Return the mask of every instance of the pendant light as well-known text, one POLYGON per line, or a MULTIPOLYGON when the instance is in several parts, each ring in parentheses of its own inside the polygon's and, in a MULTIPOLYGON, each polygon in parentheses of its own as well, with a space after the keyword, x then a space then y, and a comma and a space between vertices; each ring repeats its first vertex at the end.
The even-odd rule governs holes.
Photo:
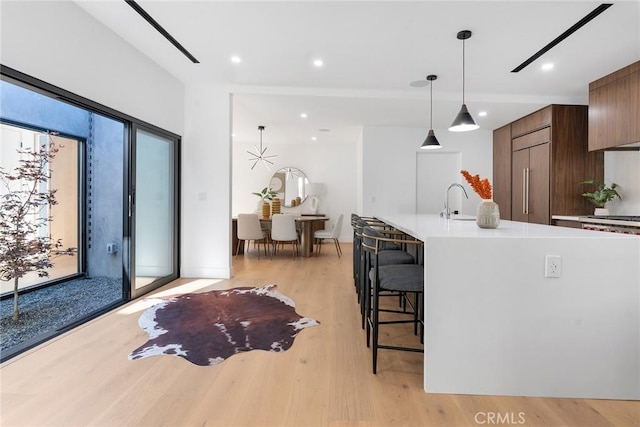
POLYGON ((430 87, 430 128, 427 136, 420 148, 423 149, 438 149, 442 147, 438 141, 434 133, 432 123, 433 108, 432 105, 432 96, 433 82, 437 79, 437 75, 428 75, 427 78, 428 81, 431 82, 430 87))
POLYGON ((257 163, 260 161, 264 162, 265 166, 270 170, 270 165, 273 165, 273 163, 270 159, 278 156, 272 155, 264 156, 267 149, 265 146, 263 149, 262 134, 265 128, 264 126, 260 125, 258 129, 260 133, 260 146, 254 146, 256 153, 248 151, 246 152, 253 157, 248 160, 254 162, 252 166, 251 165, 251 170, 253 170, 257 163))
POLYGON ((470 114, 465 103, 464 95, 465 89, 465 40, 470 38, 472 36, 472 32, 468 30, 464 30, 457 33, 457 39, 462 40, 463 44, 462 56, 463 62, 462 61, 463 66, 462 73, 463 77, 462 82, 462 106, 458 114, 451 125, 448 130, 456 132, 462 132, 474 130, 479 128, 473 118, 470 114))

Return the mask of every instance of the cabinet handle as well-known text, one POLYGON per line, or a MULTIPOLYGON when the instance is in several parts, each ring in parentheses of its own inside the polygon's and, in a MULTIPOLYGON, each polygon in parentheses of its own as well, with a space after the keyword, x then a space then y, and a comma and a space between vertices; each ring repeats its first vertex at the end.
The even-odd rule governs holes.
POLYGON ((525 214, 527 213, 526 208, 527 210, 526 197, 527 186, 526 177, 526 168, 523 168, 522 187, 522 213, 525 214))
POLYGON ((530 169, 526 167, 526 213, 529 214, 530 212, 529 206, 530 186, 530 169))

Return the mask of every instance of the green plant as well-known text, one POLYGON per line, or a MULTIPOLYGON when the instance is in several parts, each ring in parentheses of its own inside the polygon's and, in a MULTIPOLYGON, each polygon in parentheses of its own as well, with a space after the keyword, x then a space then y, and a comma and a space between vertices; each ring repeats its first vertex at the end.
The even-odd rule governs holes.
POLYGON ((616 197, 622 201, 621 195, 615 189, 619 186, 614 182, 610 187, 606 185, 604 181, 595 179, 591 179, 580 182, 583 184, 592 184, 596 186, 596 190, 591 192, 585 192, 581 195, 586 198, 597 207, 602 208, 604 207, 606 203, 612 200, 616 197))
POLYGON ((259 192, 253 192, 252 194, 257 196, 261 198, 262 201, 271 201, 274 199, 273 198, 277 196, 277 192, 273 191, 269 187, 265 187, 259 192))

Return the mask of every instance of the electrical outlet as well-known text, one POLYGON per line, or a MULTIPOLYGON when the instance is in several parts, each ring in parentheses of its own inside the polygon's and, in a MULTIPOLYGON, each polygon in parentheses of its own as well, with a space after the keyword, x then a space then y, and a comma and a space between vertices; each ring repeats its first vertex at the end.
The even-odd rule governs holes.
POLYGON ((562 263, 560 255, 545 255, 545 278, 557 278, 561 277, 562 269, 562 263))

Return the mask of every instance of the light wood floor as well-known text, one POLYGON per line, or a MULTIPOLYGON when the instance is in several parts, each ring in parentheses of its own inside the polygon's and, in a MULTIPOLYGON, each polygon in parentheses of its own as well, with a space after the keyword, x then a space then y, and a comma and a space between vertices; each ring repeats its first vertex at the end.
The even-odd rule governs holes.
MULTIPOLYGON (((326 245, 320 257, 292 260, 285 250, 277 260, 257 259, 255 251, 234 261, 235 278, 221 281, 180 279, 159 291, 166 294, 276 283, 280 291, 294 299, 298 313, 319 320, 322 325, 301 330, 291 349, 280 354, 257 351, 236 355, 214 367, 199 367, 177 357, 159 356, 129 362, 126 355, 148 339, 136 323, 146 301, 139 300, 86 324, 63 336, 1 365, 1 426, 360 426, 460 426, 495 425, 499 413, 514 425, 539 426, 640 426, 640 402, 620 401, 425 394, 422 384, 422 354, 381 350, 378 375, 371 374, 371 358, 360 326, 351 273, 351 245, 343 245, 344 255, 339 261, 331 245, 326 245)), ((416 338, 406 333, 402 339, 412 341, 416 338)))

